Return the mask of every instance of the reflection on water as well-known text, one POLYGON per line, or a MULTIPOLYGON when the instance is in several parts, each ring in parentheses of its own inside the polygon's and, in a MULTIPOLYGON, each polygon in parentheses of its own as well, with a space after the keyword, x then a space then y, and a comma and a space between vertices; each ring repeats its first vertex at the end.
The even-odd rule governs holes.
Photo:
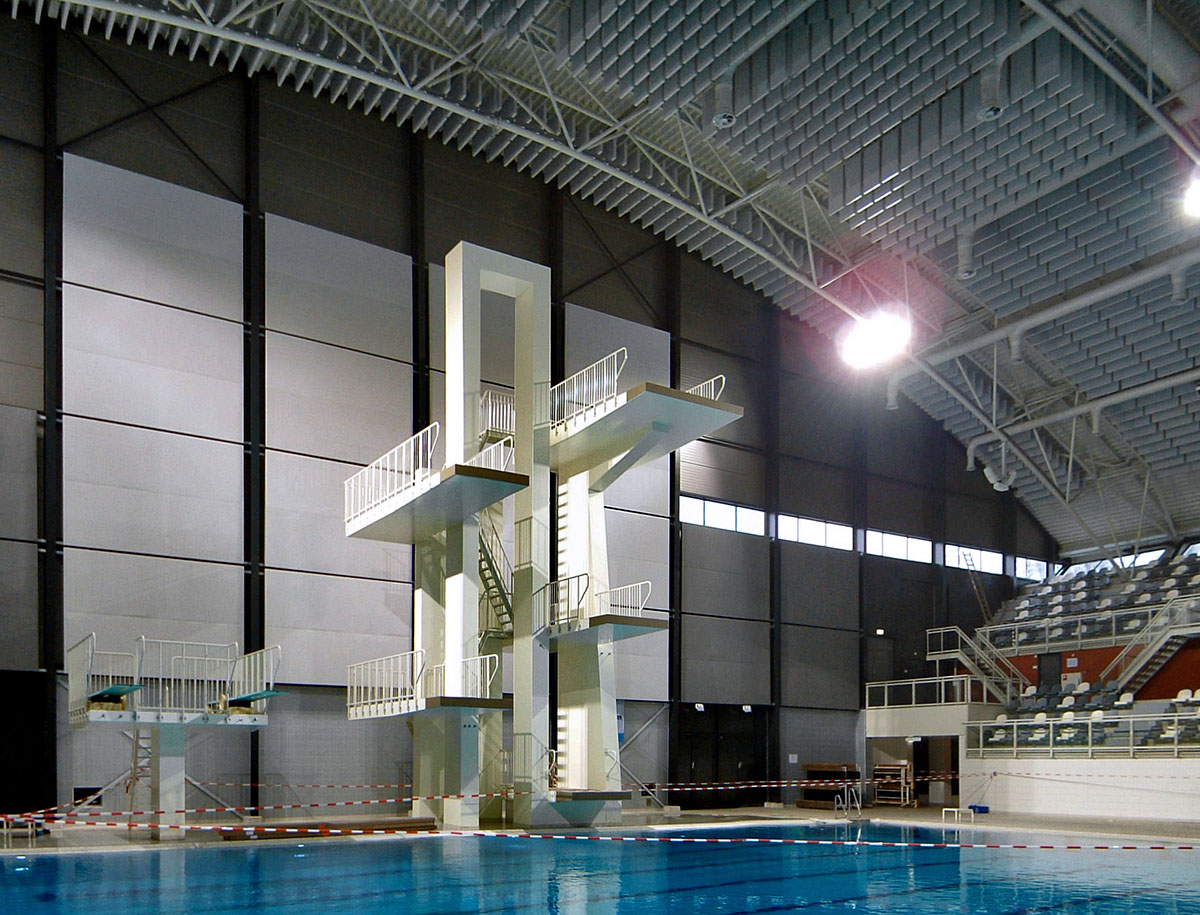
MULTIPOLYGON (((445 837, 334 843, 258 843, 97 854, 0 856, 0 913, 241 913, 374 913, 529 912, 580 913, 785 911, 800 908, 813 912, 924 913, 1069 912, 1073 915, 1200 915, 1200 869, 1195 852, 1142 850, 1115 852, 872 847, 860 845, 674 844, 445 837)), ((825 838, 842 841, 946 841, 941 829, 890 828, 862 821, 814 827, 765 827, 679 833, 689 835, 825 838)), ((963 828, 962 840, 1012 842, 1021 838, 963 828)))

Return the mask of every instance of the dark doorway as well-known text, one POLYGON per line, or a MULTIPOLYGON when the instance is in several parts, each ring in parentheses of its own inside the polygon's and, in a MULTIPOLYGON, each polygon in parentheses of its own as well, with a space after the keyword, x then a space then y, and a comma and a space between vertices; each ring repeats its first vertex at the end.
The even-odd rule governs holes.
POLYGON ((891 637, 884 636, 868 635, 865 640, 866 653, 865 664, 865 682, 874 682, 891 680, 895 678, 895 643, 891 637))
MULTIPOLYGON (((764 781, 767 776, 767 738, 770 707, 748 707, 705 703, 702 711, 692 704, 684 705, 680 710, 675 759, 671 780, 678 784, 703 784, 731 782, 764 781)), ((768 798, 766 788, 737 788, 720 790, 670 791, 670 803, 689 809, 762 805, 768 798)))
POLYGON ((1056 689, 1061 686, 1062 657, 1060 653, 1046 653, 1038 656, 1038 692, 1044 692, 1050 689, 1056 689))

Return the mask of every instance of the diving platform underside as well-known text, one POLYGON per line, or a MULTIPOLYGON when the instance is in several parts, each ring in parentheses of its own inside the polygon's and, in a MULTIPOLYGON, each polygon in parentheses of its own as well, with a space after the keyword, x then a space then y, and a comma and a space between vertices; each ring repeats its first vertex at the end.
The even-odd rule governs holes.
POLYGON ((410 699, 387 699, 374 702, 366 702, 348 709, 348 720, 361 720, 394 717, 470 715, 490 711, 512 711, 513 699, 510 695, 496 698, 441 696, 418 700, 410 699))
POLYGON ((626 801, 632 798, 632 790, 618 790, 561 788, 553 789, 553 802, 588 801, 593 802, 626 801))
POLYGON ((363 539, 410 544, 430 539, 437 534, 470 518, 477 513, 528 486, 528 475, 456 463, 440 471, 436 481, 399 494, 366 512, 347 525, 347 535, 363 539))
POLYGON ((690 442, 712 433, 743 416, 743 408, 646 381, 618 396, 616 404, 600 414, 578 422, 569 421, 564 428, 551 430, 551 469, 559 474, 560 479, 593 469, 609 461, 626 457, 620 464, 620 474, 668 454, 690 442))
POLYGON ((605 614, 591 617, 585 626, 578 623, 563 623, 553 624, 547 629, 553 651, 556 643, 566 641, 588 644, 596 644, 600 641, 618 641, 668 629, 669 621, 665 618, 640 616, 636 617, 618 614, 605 614))
POLYGON ((86 723, 128 727, 151 728, 168 725, 241 727, 260 728, 268 724, 268 714, 188 711, 155 711, 88 708, 86 723))

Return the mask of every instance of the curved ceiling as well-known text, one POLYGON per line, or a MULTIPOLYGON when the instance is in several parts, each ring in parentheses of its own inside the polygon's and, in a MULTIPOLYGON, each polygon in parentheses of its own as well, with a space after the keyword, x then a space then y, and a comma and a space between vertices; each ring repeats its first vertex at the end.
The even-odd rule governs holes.
POLYGON ((558 184, 680 244, 753 286, 782 308, 829 335, 878 304, 904 303, 916 318, 916 352, 888 381, 952 431, 1001 482, 1010 475, 1019 497, 1070 555, 1087 557, 1200 536, 1200 308, 1200 226, 1181 217, 1180 195, 1200 156, 1195 117, 1200 116, 1200 18, 1190 0, 1157 0, 1152 24, 1139 0, 739 0, 459 0, 449 3, 381 0, 12 0, 12 16, 52 19, 113 40, 140 41, 225 68, 243 67, 373 116, 415 126, 448 143, 558 184))

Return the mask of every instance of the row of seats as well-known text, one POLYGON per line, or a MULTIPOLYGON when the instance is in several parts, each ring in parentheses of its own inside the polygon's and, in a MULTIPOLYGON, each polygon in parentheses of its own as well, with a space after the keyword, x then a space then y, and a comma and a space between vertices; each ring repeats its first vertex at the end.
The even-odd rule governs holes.
POLYGON ((1096 709, 1122 709, 1131 708, 1134 700, 1131 692, 1120 692, 1116 682, 1091 684, 1085 681, 1077 684, 1066 684, 1040 689, 1033 685, 1027 687, 1017 702, 1010 708, 1010 712, 1020 715, 1033 714, 1040 711, 1075 709, 1089 712, 1096 709))

